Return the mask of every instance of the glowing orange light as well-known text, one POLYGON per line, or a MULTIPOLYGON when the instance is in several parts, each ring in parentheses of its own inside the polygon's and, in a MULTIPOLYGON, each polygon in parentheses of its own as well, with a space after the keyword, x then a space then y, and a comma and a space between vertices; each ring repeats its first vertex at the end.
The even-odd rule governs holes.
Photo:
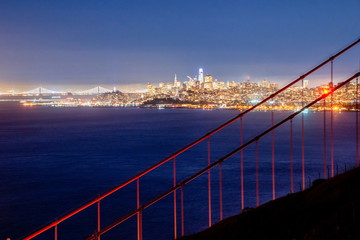
POLYGON ((323 89, 323 93, 326 94, 327 94, 331 91, 328 89, 323 89))

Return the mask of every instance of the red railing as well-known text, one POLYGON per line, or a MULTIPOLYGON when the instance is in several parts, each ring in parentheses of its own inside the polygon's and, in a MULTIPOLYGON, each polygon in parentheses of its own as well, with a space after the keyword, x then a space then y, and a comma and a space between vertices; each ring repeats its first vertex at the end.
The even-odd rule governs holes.
MULTIPOLYGON (((255 142, 257 146, 259 140, 263 137, 284 124, 285 123, 293 119, 293 118, 323 99, 324 99, 340 88, 354 79, 360 77, 360 72, 358 72, 332 89, 329 93, 324 94, 302 108, 268 129, 263 132, 231 152, 223 157, 212 163, 200 171, 188 178, 179 183, 175 186, 147 203, 140 206, 132 212, 99 231, 87 239, 88 240, 98 239, 101 235, 107 232, 130 218, 137 214, 141 214, 142 211, 165 197, 173 193, 175 198, 176 190, 181 189, 187 184, 205 173, 209 173, 210 170, 216 166, 221 165, 221 163, 237 153, 243 150, 255 142)), ((257 178, 256 182, 257 188, 256 192, 257 194, 256 201, 256 205, 259 206, 259 195, 258 186, 259 182, 257 178)), ((140 231, 138 238, 142 239, 141 238, 140 231)), ((138 219, 138 225, 141 224, 138 219)), ((258 151, 256 151, 256 155, 258 155, 258 151)), ((174 209, 176 209, 176 205, 174 205, 174 209)), ((183 212, 183 206, 182 209, 183 212)))
MULTIPOLYGON (((234 154, 240 151, 267 134, 284 123, 290 120, 307 108, 313 105, 347 83, 360 75, 358 73, 337 86, 329 93, 323 95, 303 108, 277 124, 273 122, 273 126, 264 132, 244 144, 241 134, 240 147, 213 163, 210 162, 210 137, 235 121, 240 119, 240 126, 242 132, 242 117, 254 110, 268 101, 272 99, 290 87, 299 82, 325 65, 332 62, 338 57, 359 43, 359 39, 309 71, 266 98, 215 129, 209 132, 202 137, 156 164, 93 200, 73 211, 26 237, 22 239, 30 240, 54 227, 54 240, 58 238, 57 229, 59 224, 97 203, 97 232, 88 239, 100 239, 101 235, 135 215, 137 215, 137 219, 138 239, 142 239, 142 211, 156 202, 168 195, 174 193, 174 238, 178 237, 177 222, 177 215, 176 208, 177 200, 176 190, 181 189, 186 184, 204 173, 208 172, 208 203, 209 207, 208 214, 209 220, 207 225, 212 226, 211 197, 211 176, 209 170, 218 165, 234 154), (100 202, 102 200, 135 181, 136 181, 136 197, 137 209, 104 228, 101 228, 101 207, 100 202), (142 205, 140 203, 140 188, 139 179, 149 173, 171 160, 173 160, 173 188, 169 190, 147 203, 142 205), (177 184, 176 173, 176 157, 208 138, 208 166, 194 175, 177 184)), ((180 191, 181 204, 181 237, 184 233, 183 190, 180 191)), ((241 160, 241 189, 242 209, 244 209, 243 201, 244 203, 243 160, 241 160)), ((304 160, 302 160, 302 185, 305 189, 305 173, 304 160)), ((222 197, 220 194, 220 209, 222 209, 222 197)), ((272 197, 275 198, 275 189, 273 186, 272 197)), ((221 193, 222 184, 220 180, 219 189, 221 193)), ((222 219, 222 210, 220 210, 220 219, 222 219)), ((220 166, 220 177, 223 171, 220 166)), ((292 192, 293 190, 293 182, 292 184, 292 192)), ((259 204, 257 199, 257 205, 259 204)))

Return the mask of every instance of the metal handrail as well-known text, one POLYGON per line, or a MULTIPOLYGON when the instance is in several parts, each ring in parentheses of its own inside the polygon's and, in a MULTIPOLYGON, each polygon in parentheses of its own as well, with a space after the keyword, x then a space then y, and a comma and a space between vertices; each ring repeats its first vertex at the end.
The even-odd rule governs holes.
POLYGON ((171 155, 149 168, 110 190, 91 201, 71 212, 47 225, 24 238, 24 240, 29 240, 54 227, 71 217, 93 205, 99 202, 103 199, 116 192, 131 183, 137 180, 148 173, 159 167, 165 163, 191 148, 214 134, 257 108, 258 107, 273 98, 309 75, 321 68, 328 63, 332 61, 356 45, 360 42, 360 38, 345 48, 321 63, 312 69, 291 82, 276 92, 272 94, 250 108, 241 113, 215 129, 207 133, 203 136, 190 144, 171 155))

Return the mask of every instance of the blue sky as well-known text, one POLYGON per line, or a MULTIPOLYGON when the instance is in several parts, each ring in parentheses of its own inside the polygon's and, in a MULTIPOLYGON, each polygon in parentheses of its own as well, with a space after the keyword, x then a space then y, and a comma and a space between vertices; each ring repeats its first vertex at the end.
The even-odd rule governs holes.
POLYGON ((264 79, 283 82, 293 79, 342 48, 360 37, 360 0, 304 0, 300 1, 292 0, 229 0, 225 1, 209 0, 151 0, 146 1, 134 0, 61 0, 1 0, 0 8, 0 88, 25 85, 30 86, 115 85, 171 81, 176 72, 179 79, 185 81, 187 75, 194 76, 199 66, 219 80, 242 81, 249 75, 255 82, 264 79))

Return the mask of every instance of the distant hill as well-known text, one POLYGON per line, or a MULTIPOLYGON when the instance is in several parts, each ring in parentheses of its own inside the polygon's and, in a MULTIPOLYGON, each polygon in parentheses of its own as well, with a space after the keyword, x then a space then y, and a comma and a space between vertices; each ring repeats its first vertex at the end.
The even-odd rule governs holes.
POLYGON ((202 239, 213 240, 217 239, 226 240, 230 239, 253 240, 264 240, 268 239, 285 240, 332 240, 347 239, 351 240, 360 239, 360 168, 357 168, 335 177, 335 178, 324 181, 319 180, 315 181, 312 187, 304 191, 292 194, 286 196, 267 203, 238 215, 228 218, 216 224, 212 227, 196 234, 182 238, 184 240, 198 240, 202 239))

